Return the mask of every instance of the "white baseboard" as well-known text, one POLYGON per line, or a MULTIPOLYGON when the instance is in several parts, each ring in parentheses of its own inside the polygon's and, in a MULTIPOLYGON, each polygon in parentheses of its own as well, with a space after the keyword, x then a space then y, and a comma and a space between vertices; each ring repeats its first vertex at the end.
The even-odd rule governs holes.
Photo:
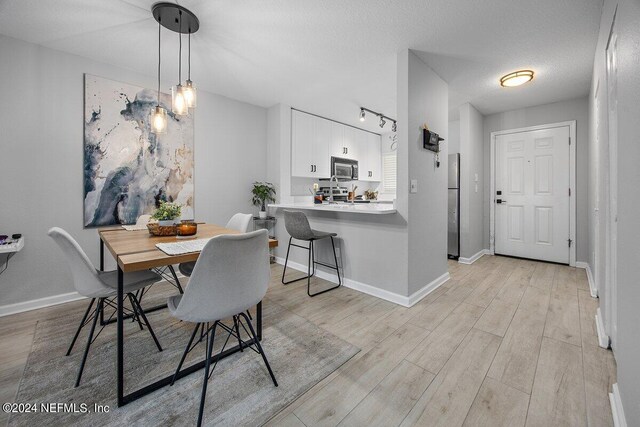
POLYGON ((478 252, 472 256, 468 258, 460 257, 458 260, 459 263, 464 264, 472 264, 484 255, 491 255, 491 251, 487 249, 483 249, 478 252))
POLYGON ((598 298, 597 289, 595 282, 590 266, 587 262, 576 262, 575 267, 578 268, 582 268, 586 270, 587 277, 590 290, 590 293, 593 298, 598 298))
POLYGON ((597 308, 597 312, 595 316, 596 328, 597 333, 598 337, 599 346, 606 349, 610 347, 610 339, 606 334, 603 322, 600 308, 597 308))
POLYGON ((625 417, 619 390, 617 383, 612 385, 612 391, 609 395, 610 402, 611 406, 612 415, 615 427, 627 427, 627 423, 625 417))
POLYGON ((407 307, 410 307, 414 305, 450 279, 450 275, 448 271, 442 275, 431 282, 419 290, 415 292, 408 297, 408 304, 404 305, 407 307))
MULTIPOLYGON (((342 282, 343 286, 395 303, 407 307, 411 307, 451 278, 447 272, 411 295, 406 296, 392 292, 373 286, 347 278, 342 277, 342 282)), ((316 269, 316 277, 335 283, 339 282, 336 275, 322 270, 316 269)), ((306 273, 307 271, 307 266, 293 261, 289 261, 286 267, 306 273)), ((276 263, 284 266, 285 258, 276 257, 276 263)))
POLYGON ((47 307, 78 300, 86 298, 75 292, 62 294, 28 301, 0 306, 0 317, 6 316, 23 312, 47 307))
MULTIPOLYGON (((56 295, 28 301, 0 306, 0 317, 11 315, 32 310, 48 307, 78 300, 85 298, 76 292, 72 292, 70 293, 56 295)), ((179 279, 183 278, 187 279, 189 278, 185 276, 176 269, 176 272, 179 279)))

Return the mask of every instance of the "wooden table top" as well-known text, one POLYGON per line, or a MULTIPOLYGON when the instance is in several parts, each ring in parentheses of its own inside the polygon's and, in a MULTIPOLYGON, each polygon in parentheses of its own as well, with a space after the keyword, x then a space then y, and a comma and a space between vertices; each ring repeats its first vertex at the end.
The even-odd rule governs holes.
MULTIPOLYGON (((156 248, 156 243, 167 243, 179 241, 175 236, 158 237, 150 235, 147 230, 135 231, 127 231, 120 227, 111 227, 98 229, 100 238, 124 272, 138 271, 147 269, 197 260, 200 252, 170 256, 156 248)), ((228 229, 214 224, 198 224, 198 231, 195 239, 209 238, 225 234, 240 234, 237 230, 228 229)), ((277 247, 278 241, 274 239, 269 239, 269 247, 277 247)))

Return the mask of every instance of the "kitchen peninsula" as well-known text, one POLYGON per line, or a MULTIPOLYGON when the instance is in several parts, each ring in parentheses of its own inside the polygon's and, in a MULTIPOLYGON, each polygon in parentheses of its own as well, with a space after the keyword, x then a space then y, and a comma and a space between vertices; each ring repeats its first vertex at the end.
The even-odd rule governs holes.
POLYGON ((301 203, 289 203, 273 204, 269 205, 270 208, 281 209, 286 209, 325 212, 338 212, 358 214, 383 215, 388 214, 395 214, 397 211, 392 203, 349 203, 349 202, 329 204, 328 203, 316 204, 300 202, 301 203))

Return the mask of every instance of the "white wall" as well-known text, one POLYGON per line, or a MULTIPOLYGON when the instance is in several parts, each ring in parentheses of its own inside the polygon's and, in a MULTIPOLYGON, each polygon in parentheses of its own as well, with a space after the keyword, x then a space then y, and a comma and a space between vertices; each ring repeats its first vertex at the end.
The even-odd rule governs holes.
MULTIPOLYGON (((640 166, 640 146, 638 142, 640 133, 640 78, 637 73, 640 68, 640 25, 640 3, 635 0, 605 0, 600 27, 600 34, 595 54, 592 87, 589 99, 592 121, 590 145, 591 164, 589 197, 591 209, 599 208, 601 258, 598 265, 593 258, 593 251, 589 252, 589 263, 597 271, 600 305, 606 322, 607 296, 604 287, 606 274, 604 261, 607 255, 604 232, 609 208, 609 174, 607 106, 607 84, 605 70, 605 51, 616 7, 615 30, 618 34, 617 81, 618 136, 617 167, 612 173, 617 179, 618 206, 616 251, 618 261, 613 267, 617 276, 617 331, 614 352, 617 364, 617 380, 627 425, 631 426, 640 425, 640 316, 640 262, 640 214, 640 166), (596 129, 596 112, 599 112, 600 126, 596 129), (598 102, 594 101, 596 88, 599 84, 598 102)), ((591 248, 595 250, 597 217, 591 215, 589 228, 591 248)), ((612 325, 604 324, 609 332, 612 325)))
POLYGON ((484 248, 489 249, 489 237, 490 203, 495 199, 490 193, 490 148, 491 132, 566 121, 576 120, 576 151, 577 173, 575 193, 577 208, 576 260, 584 263, 588 260, 589 248, 588 179, 588 145, 589 125, 588 98, 579 98, 577 99, 564 101, 489 115, 484 117, 484 180, 486 184, 484 198, 484 248))
MULTIPOLYGON (((57 247, 45 234, 51 226, 61 226, 74 235, 94 263, 98 265, 98 238, 96 229, 83 229, 83 189, 82 185, 83 155, 83 72, 147 87, 155 87, 154 66, 149 64, 150 76, 143 76, 126 70, 6 37, 0 36, 0 92, 5 102, 0 103, 0 157, 3 161, 3 176, 0 180, 0 230, 3 234, 22 233, 26 239, 26 247, 12 259, 6 272, 0 276, 0 306, 74 291, 69 270, 57 247), (4 95, 12 94, 10 103, 4 95)), ((250 185, 255 180, 263 180, 266 175, 266 109, 235 101, 199 90, 195 122, 195 213, 198 220, 224 224, 232 214, 239 211, 253 212, 250 202, 250 185)))
POLYGON ((484 178, 484 163, 483 122, 483 117, 469 102, 460 107, 460 152, 461 156, 460 175, 461 184, 460 195, 460 257, 471 258, 484 248, 484 216, 483 212, 484 178))
POLYGON ((448 129, 448 140, 444 142, 448 145, 448 150, 449 154, 454 154, 460 152, 460 120, 455 121, 450 121, 448 129))
POLYGON ((437 133, 446 140, 448 136, 448 85, 412 51, 406 49, 398 54, 398 175, 398 198, 401 209, 406 202, 408 225, 408 236, 409 294, 417 291, 448 271, 447 260, 447 192, 448 148, 446 143, 442 144, 439 169, 435 163, 435 153, 424 149, 421 125, 426 121, 430 129, 437 133), (418 180, 418 193, 407 193, 410 180, 418 180))

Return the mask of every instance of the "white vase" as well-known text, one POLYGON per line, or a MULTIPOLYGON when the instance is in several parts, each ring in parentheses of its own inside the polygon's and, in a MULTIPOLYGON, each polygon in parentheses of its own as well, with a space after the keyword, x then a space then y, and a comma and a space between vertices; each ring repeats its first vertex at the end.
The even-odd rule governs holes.
POLYGON ((265 211, 260 211, 259 214, 259 218, 262 219, 266 219, 267 217, 267 212, 265 211))

